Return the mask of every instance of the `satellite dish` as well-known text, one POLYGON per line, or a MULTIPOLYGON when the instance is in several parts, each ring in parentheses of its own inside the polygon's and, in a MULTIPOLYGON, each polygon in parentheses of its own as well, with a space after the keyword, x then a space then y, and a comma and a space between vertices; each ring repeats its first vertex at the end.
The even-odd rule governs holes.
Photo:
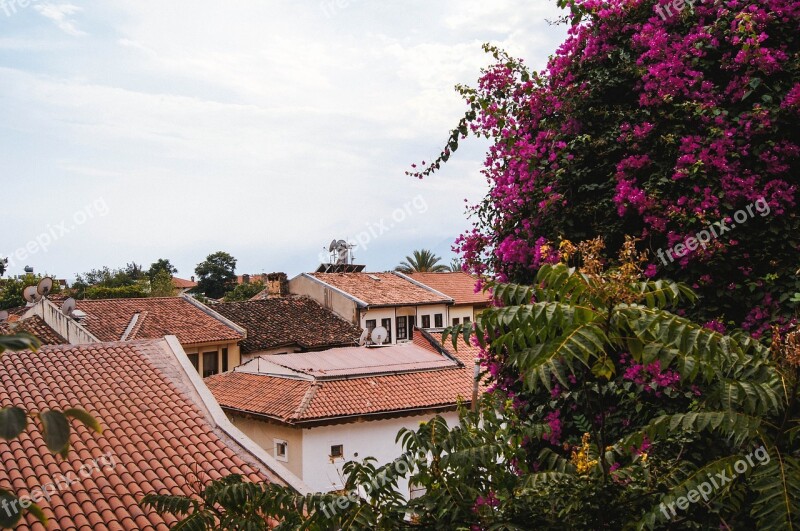
POLYGON ((369 336, 369 331, 368 329, 364 329, 357 343, 361 346, 365 345, 366 341, 369 336))
POLYGON ((36 286, 29 286, 24 289, 23 293, 23 297, 28 303, 33 304, 39 301, 43 297, 39 293, 36 286))
POLYGON ((9 314, 8 312, 4 310, 5 311, 0 311, 0 322, 4 322, 8 320, 9 314))
POLYGON ((53 279, 50 277, 43 277, 38 284, 37 289, 38 294, 45 297, 52 291, 53 285, 53 279))
POLYGON ((388 332, 386 328, 382 326, 379 326, 372 330, 371 338, 374 343, 380 345, 385 341, 388 336, 388 332))
POLYGON ((333 252, 336 249, 337 243, 336 239, 333 239, 330 244, 328 250, 329 252, 333 252))
POLYGON ((74 298, 69 298, 64 301, 61 307, 61 312, 67 316, 71 316, 72 312, 76 309, 76 302, 74 298))

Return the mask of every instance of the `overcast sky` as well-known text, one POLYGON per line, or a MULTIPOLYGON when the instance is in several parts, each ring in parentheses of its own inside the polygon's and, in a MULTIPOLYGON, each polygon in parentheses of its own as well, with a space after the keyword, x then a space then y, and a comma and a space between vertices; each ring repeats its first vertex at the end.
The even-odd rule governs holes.
POLYGON ((414 248, 432 248, 449 263, 453 239, 468 226, 464 200, 474 203, 484 195, 487 186, 479 172, 486 144, 472 138, 438 175, 421 181, 403 175, 411 164, 435 156, 466 108, 453 86, 458 83, 475 84, 480 68, 491 63, 480 44, 495 42, 539 70, 565 36, 566 27, 546 24, 560 15, 553 0, 313 0, 209 2, 205 1, 88 1, 0 0, 0 146, 3 208, 0 255, 10 256, 10 274, 20 274, 25 264, 72 280, 76 272, 134 261, 147 265, 161 257, 169 258, 186 278, 207 254, 224 249, 238 259, 237 273, 284 271, 291 276, 317 267, 322 249, 335 237, 362 244, 354 251, 358 262, 375 271, 391 269, 414 248))

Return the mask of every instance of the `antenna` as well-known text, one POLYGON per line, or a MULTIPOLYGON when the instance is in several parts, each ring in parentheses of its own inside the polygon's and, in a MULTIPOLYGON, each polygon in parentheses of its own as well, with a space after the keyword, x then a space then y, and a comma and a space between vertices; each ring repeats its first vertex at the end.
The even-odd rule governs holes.
POLYGON ((36 286, 29 286, 24 289, 23 293, 23 297, 25 301, 32 305, 38 302, 43 297, 39 293, 36 286))
POLYGON ((0 323, 4 322, 8 320, 9 315, 8 311, 2 310, 4 311, 0 311, 0 323))
POLYGON ((71 317, 73 312, 76 307, 76 302, 74 298, 69 298, 64 301, 61 307, 61 312, 66 316, 71 317))
POLYGON ((385 341, 388 336, 388 332, 386 328, 382 326, 377 326, 372 332, 371 337, 373 342, 377 345, 381 345, 385 341))
POLYGON ((369 331, 368 329, 364 329, 358 341, 359 346, 364 346, 369 336, 369 331))
POLYGON ((38 294, 42 296, 42 297, 46 297, 52 290, 54 281, 51 277, 43 277, 38 284, 37 289, 38 294))

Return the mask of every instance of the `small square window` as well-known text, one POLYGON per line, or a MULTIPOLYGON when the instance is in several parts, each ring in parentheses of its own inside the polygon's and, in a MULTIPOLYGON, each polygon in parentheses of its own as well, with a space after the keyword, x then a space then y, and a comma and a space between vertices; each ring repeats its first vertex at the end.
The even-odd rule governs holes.
POLYGON ((454 326, 460 324, 460 318, 457 317, 452 319, 452 323, 454 326))
POLYGON ((274 439, 274 455, 277 460, 287 462, 288 460, 288 443, 283 440, 274 439))
POLYGON ((421 318, 421 327, 425 329, 430 328, 430 315, 423 315, 421 318))
POLYGON ((330 457, 335 459, 336 458, 341 458, 344 456, 343 445, 333 445, 332 444, 331 449, 330 457))
POLYGON ((441 314, 435 314, 434 317, 434 324, 436 328, 442 328, 443 326, 443 315, 441 314))
POLYGON ((464 324, 467 324, 471 322, 471 318, 469 317, 464 317, 463 320, 464 324))

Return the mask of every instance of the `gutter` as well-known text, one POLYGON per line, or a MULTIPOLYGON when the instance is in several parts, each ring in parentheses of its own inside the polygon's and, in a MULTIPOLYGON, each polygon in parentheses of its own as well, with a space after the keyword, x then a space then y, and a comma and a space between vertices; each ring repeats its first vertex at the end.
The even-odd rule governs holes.
MULTIPOLYGON (((324 417, 293 422, 261 413, 236 408, 227 406, 220 406, 225 410, 258 418, 266 419, 277 422, 284 425, 302 428, 308 428, 328 424, 338 424, 346 422, 350 419, 368 418, 379 416, 396 418, 397 417, 409 416, 409 414, 420 413, 427 411, 448 411, 455 410, 459 403, 455 401, 451 404, 434 406, 428 406, 398 410, 388 410, 379 412, 363 413, 330 417, 324 417)), ((465 399, 464 403, 469 404, 470 402, 465 399)))
POLYGON ((173 334, 164 338, 171 352, 175 356, 187 379, 191 384, 211 418, 212 424, 217 427, 271 471, 281 480, 300 494, 305 495, 313 493, 312 489, 300 479, 232 424, 214 397, 190 362, 177 339, 173 334))

